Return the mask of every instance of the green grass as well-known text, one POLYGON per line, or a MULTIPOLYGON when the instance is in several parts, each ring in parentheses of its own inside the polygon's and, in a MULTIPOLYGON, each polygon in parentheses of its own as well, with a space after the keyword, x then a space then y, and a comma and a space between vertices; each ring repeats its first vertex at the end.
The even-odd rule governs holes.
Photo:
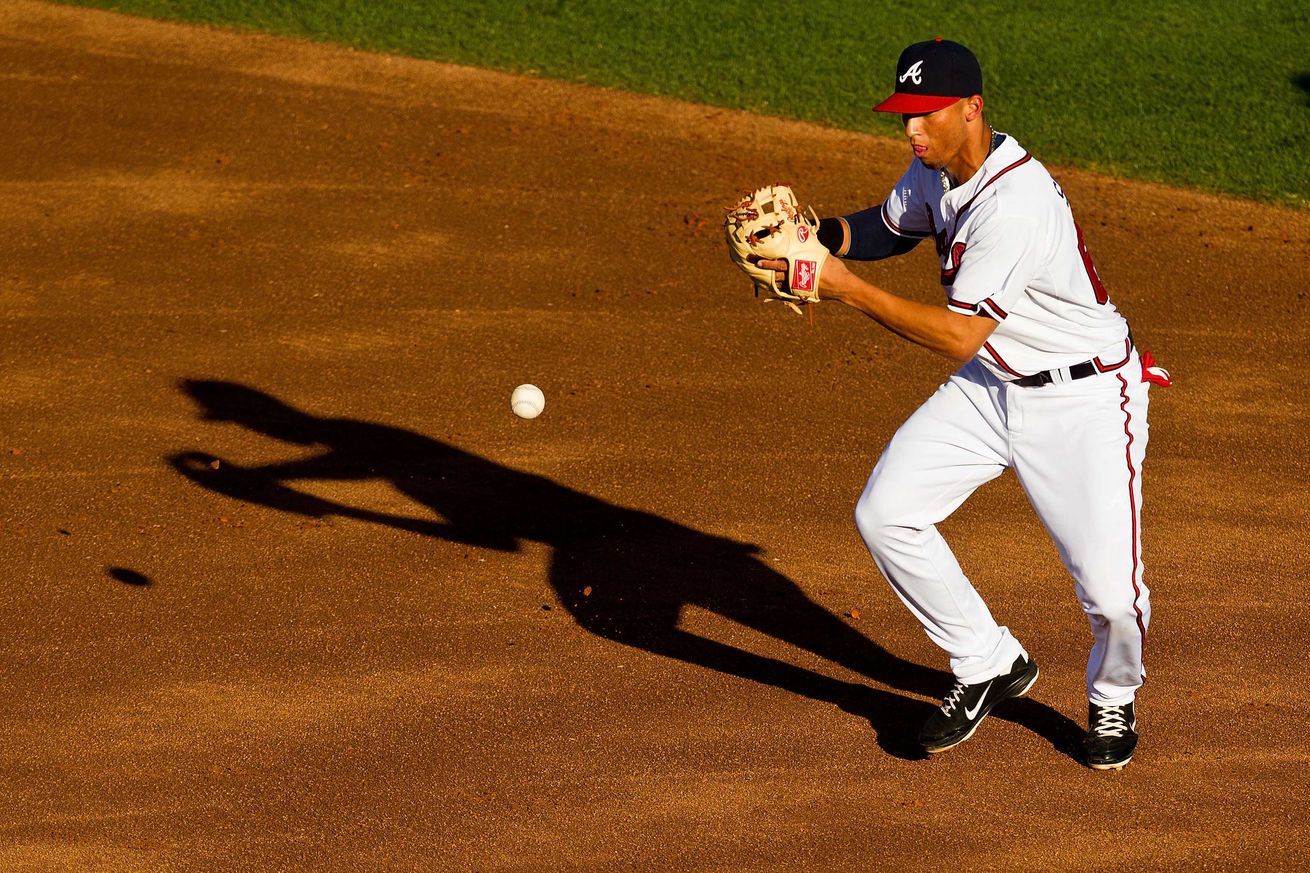
POLYGON ((1043 161, 1297 205, 1310 206, 1310 0, 1188 0, 1005 2, 812 0, 808 3, 772 3, 761 0, 577 0, 83 0, 82 4, 162 18, 230 25, 347 44, 355 47, 575 80, 893 135, 900 133, 897 120, 867 111, 891 89, 895 59, 905 44, 935 35, 969 44, 982 59, 989 116, 997 127, 1013 134, 1043 161))

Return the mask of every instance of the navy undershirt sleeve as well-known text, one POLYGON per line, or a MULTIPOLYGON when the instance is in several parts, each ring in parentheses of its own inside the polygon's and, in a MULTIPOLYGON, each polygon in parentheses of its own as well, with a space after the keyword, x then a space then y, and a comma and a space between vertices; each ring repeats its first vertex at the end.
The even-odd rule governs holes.
POLYGON ((913 249, 919 242, 919 238, 899 236, 888 229, 882 217, 882 206, 875 206, 844 217, 850 230, 851 242, 845 258, 853 260, 867 261, 878 260, 906 253, 913 249))
MULTIPOLYGON (((853 260, 872 261, 906 253, 913 249, 919 242, 918 238, 899 236, 888 229, 882 219, 880 207, 872 207, 844 218, 850 231, 851 241, 849 250, 843 257, 853 260)), ((840 218, 831 217, 820 219, 816 234, 819 241, 832 253, 837 254, 845 238, 840 218)))
POLYGON ((820 218, 816 231, 817 240, 828 249, 830 253, 835 254, 839 251, 845 240, 845 236, 840 219, 834 217, 820 218))

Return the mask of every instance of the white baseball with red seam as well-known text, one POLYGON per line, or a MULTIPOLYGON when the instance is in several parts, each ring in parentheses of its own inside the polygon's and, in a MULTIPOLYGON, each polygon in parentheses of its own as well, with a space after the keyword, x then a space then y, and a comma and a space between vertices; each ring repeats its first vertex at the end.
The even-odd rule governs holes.
POLYGON ((545 402, 544 393, 536 386, 532 384, 522 384, 515 388, 511 396, 511 407, 514 414, 523 419, 532 419, 540 415, 544 408, 545 402))

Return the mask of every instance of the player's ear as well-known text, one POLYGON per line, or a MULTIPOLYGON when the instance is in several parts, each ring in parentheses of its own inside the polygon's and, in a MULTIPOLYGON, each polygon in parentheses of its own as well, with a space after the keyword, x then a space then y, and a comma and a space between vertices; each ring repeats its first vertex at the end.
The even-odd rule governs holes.
POLYGON ((966 99, 965 110, 965 118, 967 122, 972 122, 982 117, 984 101, 981 95, 974 95, 966 99))

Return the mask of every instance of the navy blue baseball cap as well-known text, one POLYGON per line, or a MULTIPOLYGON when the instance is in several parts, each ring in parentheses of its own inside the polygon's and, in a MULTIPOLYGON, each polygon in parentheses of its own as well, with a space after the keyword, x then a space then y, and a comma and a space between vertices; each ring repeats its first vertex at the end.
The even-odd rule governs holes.
POLYGON ((915 114, 933 112, 955 103, 959 99, 982 93, 982 75, 980 65, 975 55, 963 45, 939 38, 910 45, 901 54, 897 63, 895 93, 874 107, 874 111, 915 114))

